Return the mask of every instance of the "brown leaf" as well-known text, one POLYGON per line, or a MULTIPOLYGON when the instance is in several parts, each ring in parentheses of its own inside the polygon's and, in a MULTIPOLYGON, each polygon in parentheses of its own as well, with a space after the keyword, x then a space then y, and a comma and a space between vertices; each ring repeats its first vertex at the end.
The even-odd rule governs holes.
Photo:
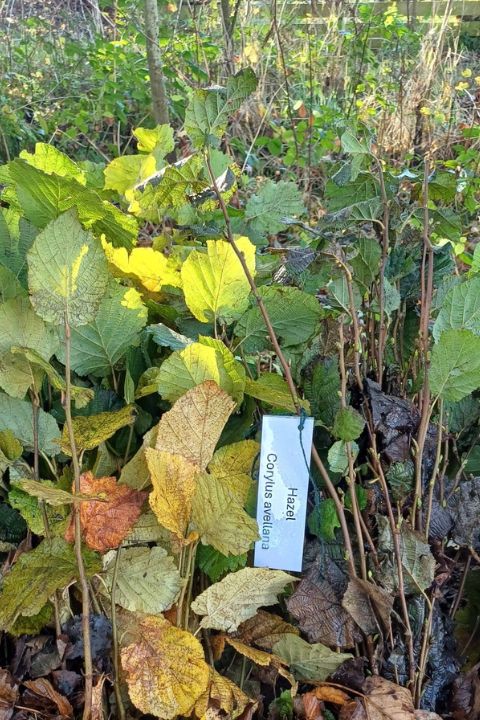
POLYGON ((216 707, 223 711, 230 717, 235 717, 245 709, 249 704, 253 702, 239 687, 226 677, 223 676, 211 668, 209 685, 205 693, 200 697, 195 706, 194 715, 202 719, 209 708, 216 707))
POLYGON ((18 685, 13 678, 9 671, 5 669, 0 669, 0 720, 10 720, 13 714, 15 704, 19 698, 18 685))
POLYGON ((92 707, 91 720, 104 720, 105 717, 103 703, 103 688, 106 680, 106 676, 102 675, 97 682, 92 691, 92 707))
POLYGON ((415 715, 412 697, 409 690, 379 676, 367 677, 363 687, 365 697, 357 699, 353 702, 349 702, 344 705, 340 713, 340 720, 415 720, 415 715))
POLYGON ((212 458, 216 446, 224 426, 235 407, 235 401, 213 381, 206 381, 194 387, 177 400, 170 411, 163 415, 158 426, 156 449, 180 455, 204 470, 212 458))
POLYGON ((314 692, 308 692, 302 696, 305 720, 323 720, 323 704, 321 700, 317 698, 314 692))
POLYGON ((59 714, 63 717, 73 717, 73 709, 69 701, 62 695, 58 693, 47 679, 43 678, 39 678, 35 680, 24 681, 23 684, 33 693, 41 698, 51 701, 58 710, 59 714))
POLYGON ((331 647, 349 648, 362 639, 362 635, 349 613, 342 607, 341 599, 330 584, 324 579, 320 578, 315 582, 305 577, 300 583, 294 593, 287 601, 288 610, 298 622, 300 629, 306 633, 309 641, 314 643, 318 642, 331 647))
POLYGON ((254 644, 266 650, 272 650, 274 644, 286 633, 292 633, 299 636, 299 630, 278 616, 263 610, 259 610, 256 615, 240 625, 235 635, 247 644, 254 644))
MULTIPOLYGON (((104 552, 109 549, 117 548, 128 533, 140 515, 142 505, 147 497, 147 493, 133 490, 125 485, 120 485, 114 477, 94 478, 93 473, 89 471, 82 474, 80 480, 80 491, 85 495, 105 497, 106 502, 93 501, 89 502, 82 502, 80 506, 80 516, 83 538, 89 547, 100 552, 104 552)), ((73 518, 65 534, 65 539, 72 543, 74 539, 73 518)))
POLYGON ((267 666, 271 665, 274 667, 278 668, 283 665, 288 665, 285 661, 276 655, 253 648, 236 639, 226 636, 225 639, 227 643, 233 647, 236 651, 256 664, 262 666, 267 666))
POLYGON ((376 585, 358 578, 350 578, 348 586, 342 601, 342 606, 367 635, 377 633, 379 629, 388 632, 393 604, 393 597, 384 589, 376 585))
POLYGON ((311 692, 320 700, 337 705, 343 705, 350 699, 346 692, 345 692, 339 688, 326 684, 320 684, 311 692))

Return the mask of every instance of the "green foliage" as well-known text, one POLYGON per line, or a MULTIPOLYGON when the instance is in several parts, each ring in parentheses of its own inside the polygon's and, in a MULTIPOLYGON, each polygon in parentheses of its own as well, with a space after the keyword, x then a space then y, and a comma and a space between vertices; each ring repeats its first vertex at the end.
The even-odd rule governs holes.
POLYGON ((438 342, 433 348, 430 371, 430 384, 432 393, 439 396, 448 401, 460 401, 480 386, 480 337, 467 330, 450 329, 443 332, 438 342))

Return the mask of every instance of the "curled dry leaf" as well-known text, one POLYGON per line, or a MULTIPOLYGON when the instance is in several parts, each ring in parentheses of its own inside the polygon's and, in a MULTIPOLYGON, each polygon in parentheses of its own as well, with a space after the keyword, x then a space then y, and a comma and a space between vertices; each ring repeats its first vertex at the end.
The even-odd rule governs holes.
POLYGON ((47 679, 43 678, 36 678, 38 679, 24 681, 23 684, 33 693, 41 698, 51 701, 57 709, 60 716, 63 717, 68 718, 73 716, 73 709, 69 701, 62 695, 58 693, 47 679))
POLYGON ((177 400, 170 411, 163 415, 158 426, 156 449, 180 455, 203 470, 211 460, 222 430, 234 408, 236 402, 213 381, 206 381, 194 387, 177 400))
MULTIPOLYGON (((141 508, 146 498, 146 493, 133 490, 125 485, 120 485, 114 477, 95 478, 91 472, 81 474, 80 483, 80 491, 85 496, 95 496, 105 498, 106 502, 93 500, 89 502, 82 502, 80 506, 80 519, 83 538, 89 547, 100 552, 117 548, 128 533, 140 515, 141 508)), ((65 539, 72 543, 74 539, 73 518, 65 534, 65 539)))
POLYGON ((266 650, 272 650, 274 644, 285 634, 291 633, 299 636, 299 630, 295 627, 284 620, 279 616, 260 609, 256 615, 240 625, 236 634, 237 637, 247 644, 254 644, 266 650))
POLYGON ((14 707, 19 697, 18 686, 8 670, 4 669, 0 669, 0 720, 10 720, 14 712, 14 707))
POLYGON ((316 697, 324 702, 328 702, 340 706, 344 705, 349 699, 348 694, 339 688, 331 685, 322 683, 316 687, 311 692, 316 697))
POLYGON ((388 631, 390 624, 390 618, 393 606, 393 597, 384 589, 371 583, 358 578, 351 577, 347 589, 343 597, 342 604, 343 608, 347 611, 362 630, 368 635, 382 631, 388 631))
POLYGON ((194 713, 196 717, 203 718, 211 705, 218 706, 229 716, 236 717, 251 703, 254 704, 252 700, 236 685, 226 677, 223 676, 213 669, 211 669, 209 683, 206 691, 198 700, 195 706, 194 713))
POLYGON ((193 496, 195 491, 198 467, 180 455, 154 449, 147 448, 145 452, 153 486, 153 490, 150 494, 149 499, 150 506, 156 516, 159 523, 172 532, 180 539, 184 538, 190 520, 193 496))
POLYGON ((210 678, 210 669, 205 660, 201 644, 192 634, 173 626, 162 617, 145 616, 138 624, 136 630, 137 640, 121 650, 121 662, 125 673, 131 700, 141 712, 168 720, 179 715, 188 715, 202 695, 206 692, 210 678))

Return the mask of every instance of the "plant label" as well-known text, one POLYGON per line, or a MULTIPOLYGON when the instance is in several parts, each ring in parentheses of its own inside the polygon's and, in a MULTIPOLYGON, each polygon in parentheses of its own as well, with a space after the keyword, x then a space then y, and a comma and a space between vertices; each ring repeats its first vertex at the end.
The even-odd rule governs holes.
POLYGON ((301 571, 302 565, 309 478, 309 471, 314 422, 312 418, 301 418, 297 416, 287 416, 263 416, 257 503, 257 516, 260 538, 255 544, 254 566, 293 571, 301 571))

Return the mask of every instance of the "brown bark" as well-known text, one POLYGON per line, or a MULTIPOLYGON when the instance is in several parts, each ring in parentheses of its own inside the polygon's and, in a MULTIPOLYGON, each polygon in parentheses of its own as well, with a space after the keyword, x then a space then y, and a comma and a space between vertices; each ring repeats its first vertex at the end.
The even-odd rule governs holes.
POLYGON ((168 102, 166 93, 161 52, 158 42, 159 28, 159 21, 157 0, 145 0, 144 13, 147 56, 149 70, 152 100, 152 112, 154 119, 157 124, 169 124, 169 117, 168 102))

